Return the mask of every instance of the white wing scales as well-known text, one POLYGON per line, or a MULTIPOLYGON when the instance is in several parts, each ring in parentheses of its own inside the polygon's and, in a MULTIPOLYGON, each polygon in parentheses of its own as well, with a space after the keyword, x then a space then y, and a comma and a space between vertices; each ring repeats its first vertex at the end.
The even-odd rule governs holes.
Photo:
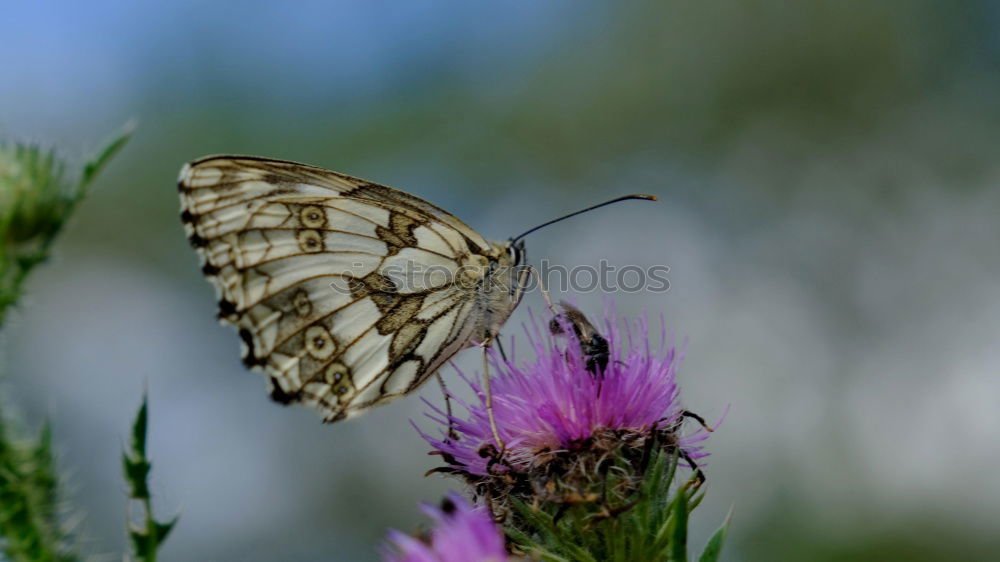
MULTIPOLYGON (((283 403, 299 402, 317 408, 328 422, 346 418, 411 392, 456 352, 485 335, 486 325, 475 287, 456 286, 453 282, 469 255, 484 263, 489 252, 496 259, 496 249, 461 221, 435 206, 403 192, 319 168, 287 162, 245 157, 209 157, 184 166, 179 181, 183 220, 190 240, 203 260, 203 272, 215 286, 220 300, 219 318, 237 327, 244 344, 244 363, 267 373, 273 399, 283 403), (413 275, 414 264, 432 270, 432 275, 413 275)), ((495 301, 489 311, 504 318, 516 304, 495 301)))

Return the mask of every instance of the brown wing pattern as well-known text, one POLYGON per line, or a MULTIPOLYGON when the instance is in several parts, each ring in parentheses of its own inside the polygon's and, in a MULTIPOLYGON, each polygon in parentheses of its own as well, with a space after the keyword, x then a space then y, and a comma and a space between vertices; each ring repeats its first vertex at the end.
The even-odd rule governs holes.
POLYGON ((475 291, 452 284, 463 256, 484 252, 490 245, 462 222, 429 203, 403 192, 312 166, 250 157, 208 157, 184 166, 180 176, 181 215, 190 241, 202 259, 202 270, 218 291, 220 319, 236 327, 244 344, 243 363, 267 373, 272 398, 281 403, 298 402, 316 407, 328 422, 343 419, 410 392, 476 335, 475 291), (406 264, 432 265, 453 275, 414 281, 398 274, 406 264))

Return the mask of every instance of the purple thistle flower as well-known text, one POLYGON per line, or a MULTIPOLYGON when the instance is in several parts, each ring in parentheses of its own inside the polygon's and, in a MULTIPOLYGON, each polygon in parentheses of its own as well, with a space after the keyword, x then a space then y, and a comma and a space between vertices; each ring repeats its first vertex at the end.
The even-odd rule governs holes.
POLYGON ((644 318, 626 329, 624 339, 612 312, 608 311, 604 323, 609 355, 603 371, 594 374, 594 362, 565 318, 557 318, 564 328, 553 330, 566 336, 562 345, 550 334, 541 330, 535 320, 525 329, 534 351, 534 360, 519 365, 512 359, 504 361, 496 350, 491 355, 493 407, 498 431, 506 446, 502 459, 498 462, 483 393, 478 384, 460 371, 460 375, 474 390, 479 400, 470 404, 452 397, 468 412, 467 416, 451 415, 428 403, 434 411, 429 417, 445 426, 439 439, 417 430, 443 457, 449 466, 440 470, 459 473, 472 480, 509 471, 529 471, 539 464, 539 459, 558 451, 576 451, 597 446, 614 447, 624 440, 644 438, 656 433, 669 439, 668 445, 679 449, 682 457, 692 463, 706 456, 699 444, 709 435, 703 427, 686 437, 678 434, 683 418, 690 415, 680 406, 676 375, 681 356, 673 345, 667 347, 665 333, 661 334, 660 348, 656 353, 650 349, 648 321, 644 318))
POLYGON ((484 508, 472 506, 456 493, 450 493, 440 509, 424 503, 422 510, 434 521, 434 529, 422 540, 391 529, 388 535, 389 548, 385 549, 383 559, 388 562, 503 562, 508 560, 503 537, 500 531, 484 508))

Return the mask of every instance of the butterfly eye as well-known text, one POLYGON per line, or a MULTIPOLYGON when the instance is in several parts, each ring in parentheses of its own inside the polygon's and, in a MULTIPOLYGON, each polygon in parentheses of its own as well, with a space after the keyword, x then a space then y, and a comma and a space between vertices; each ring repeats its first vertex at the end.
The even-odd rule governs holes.
POLYGON ((513 243, 509 243, 506 249, 509 258, 513 267, 520 265, 524 262, 526 254, 524 247, 523 242, 517 242, 513 243))

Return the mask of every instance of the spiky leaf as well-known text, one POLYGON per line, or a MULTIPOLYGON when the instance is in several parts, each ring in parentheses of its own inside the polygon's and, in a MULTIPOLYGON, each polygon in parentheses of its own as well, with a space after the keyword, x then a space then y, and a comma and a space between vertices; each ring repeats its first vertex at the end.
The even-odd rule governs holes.
POLYGON ((731 521, 732 512, 731 509, 723 523, 712 536, 707 543, 699 559, 699 562, 716 562, 719 558, 731 521))
POLYGON ((68 548, 68 537, 62 526, 57 477, 51 444, 51 430, 45 425, 37 439, 19 439, 5 422, 4 417, 0 412, 0 549, 4 558, 17 562, 34 560, 68 562, 77 558, 68 548))
POLYGON ((97 152, 85 165, 82 174, 80 185, 85 188, 94 178, 101 169, 121 150, 131 137, 135 128, 134 122, 129 122, 104 145, 97 152))
POLYGON ((139 505, 142 513, 141 518, 137 521, 129 523, 127 529, 134 556, 138 561, 155 562, 160 546, 177 522, 177 517, 162 523, 154 518, 148 480, 152 465, 146 454, 148 423, 148 401, 145 395, 133 423, 128 447, 122 454, 124 474, 129 487, 129 498, 139 505))

